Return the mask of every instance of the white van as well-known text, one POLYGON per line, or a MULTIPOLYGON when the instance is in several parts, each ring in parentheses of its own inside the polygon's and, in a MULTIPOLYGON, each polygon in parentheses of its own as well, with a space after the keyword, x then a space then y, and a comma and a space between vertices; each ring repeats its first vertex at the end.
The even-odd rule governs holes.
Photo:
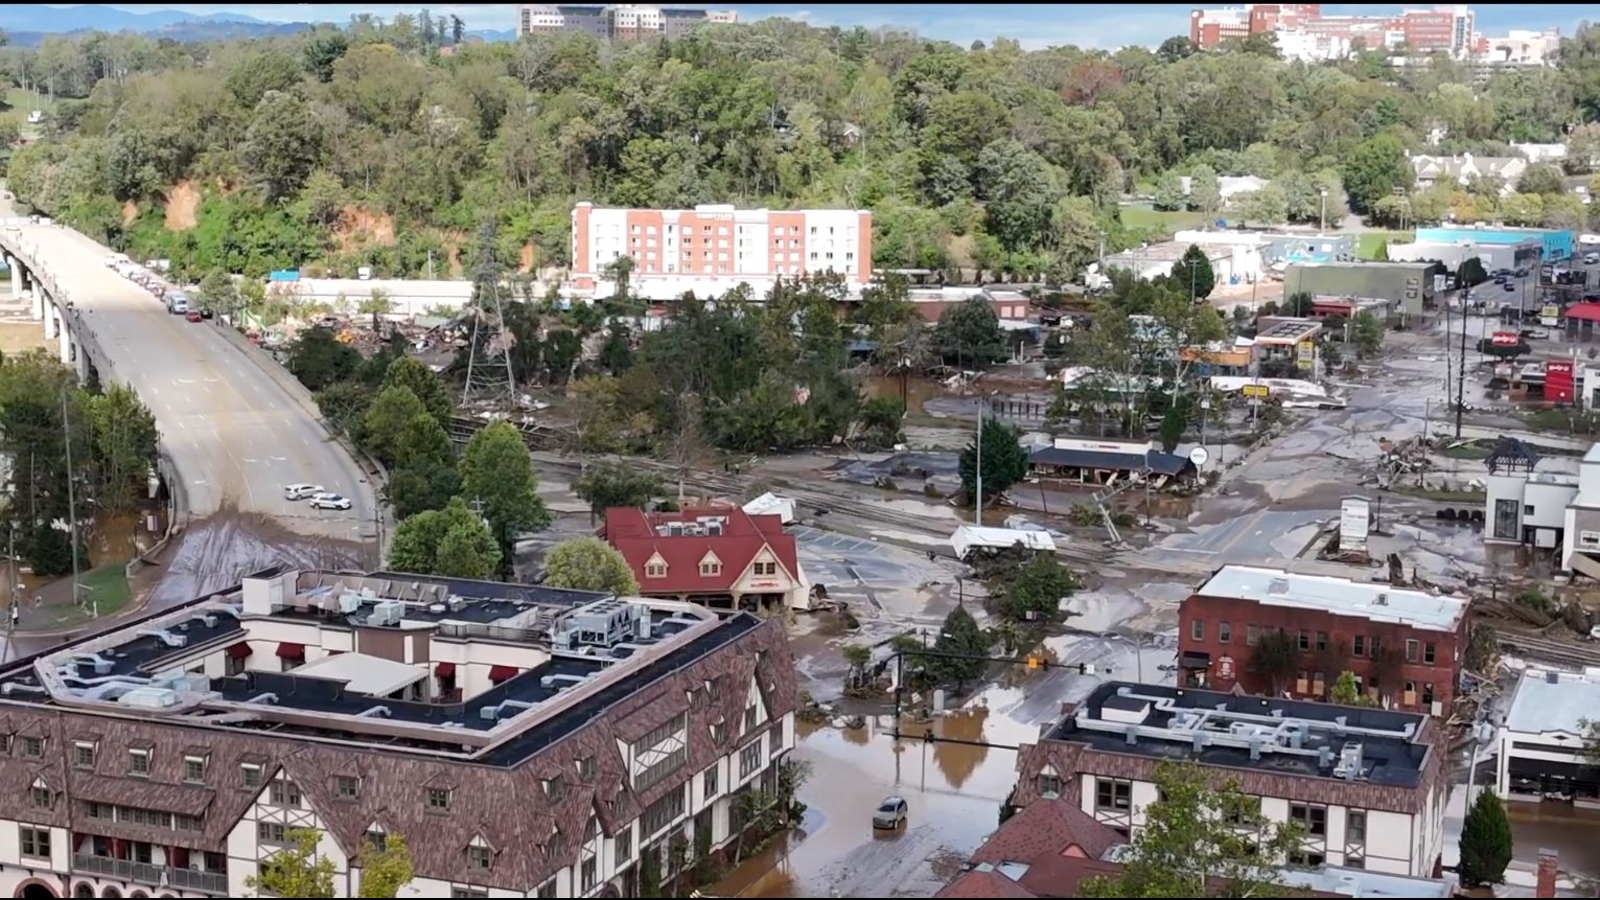
POLYGON ((170 314, 186 314, 189 309, 189 302, 187 296, 180 292, 174 292, 167 297, 167 303, 170 314))

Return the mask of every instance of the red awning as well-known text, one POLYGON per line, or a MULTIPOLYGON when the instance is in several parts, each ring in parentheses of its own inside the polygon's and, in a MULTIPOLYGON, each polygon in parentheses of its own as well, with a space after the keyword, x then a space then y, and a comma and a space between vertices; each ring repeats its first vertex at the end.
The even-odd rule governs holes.
POLYGON ((435 674, 437 678, 444 679, 453 678, 455 674, 456 664, 452 662, 438 662, 435 667, 435 674))
POLYGON ((243 640, 227 647, 226 653, 229 658, 236 659, 243 659, 248 657, 252 654, 252 649, 248 643, 243 640))
POLYGON ((303 644, 288 642, 279 642, 276 653, 277 657, 284 659, 303 659, 305 656, 305 649, 303 644))
POLYGON ((516 667, 501 665, 495 665, 490 668, 489 677, 492 682, 498 684, 514 677, 520 672, 516 667))

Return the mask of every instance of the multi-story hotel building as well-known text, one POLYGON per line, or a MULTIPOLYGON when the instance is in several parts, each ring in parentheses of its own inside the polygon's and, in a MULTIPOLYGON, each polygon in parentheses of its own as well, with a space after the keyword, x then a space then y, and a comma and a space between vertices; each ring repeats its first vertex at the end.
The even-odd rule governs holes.
POLYGON ((1043 799, 1061 799, 1128 838, 1145 825, 1145 810, 1157 800, 1156 767, 1164 762, 1190 762, 1259 801, 1263 819, 1300 825, 1303 843, 1287 862, 1303 866, 1339 866, 1426 878, 1438 877, 1448 783, 1443 769, 1450 738, 1435 720, 1421 714, 1112 681, 1097 687, 1082 704, 1068 708, 1062 720, 1045 729, 1039 742, 1021 746, 1014 803, 1024 807, 1043 799))
POLYGON ((416 875, 400 896, 445 897, 637 896, 641 860, 681 844, 696 856, 727 844, 741 829, 735 797, 757 786, 776 789, 779 762, 794 743, 795 670, 780 624, 741 614, 721 617, 693 605, 540 588, 383 573, 371 576, 271 570, 244 578, 239 587, 12 664, 0 676, 0 889, 16 897, 249 897, 259 892, 249 885, 297 827, 319 831, 318 854, 334 864, 336 896, 359 896, 363 854, 401 834, 414 854, 416 875))
POLYGON ((1340 577, 1247 566, 1226 566, 1216 572, 1180 605, 1179 664, 1184 683, 1226 691, 1235 689, 1256 694, 1287 693, 1300 698, 1327 699, 1335 679, 1346 670, 1354 673, 1362 690, 1381 704, 1446 716, 1451 709, 1470 629, 1466 599, 1340 577), (1275 686, 1273 675, 1254 664, 1257 643, 1269 633, 1287 633, 1299 655, 1294 672, 1275 686))
POLYGON ((564 5, 527 4, 519 6, 518 36, 564 32, 588 33, 599 39, 639 40, 655 36, 675 38, 702 24, 711 23, 733 23, 737 21, 737 12, 690 8, 627 4, 611 5, 564 5))
POLYGON ((853 290, 868 285, 872 271, 872 215, 867 210, 742 210, 730 205, 700 205, 691 210, 605 208, 581 201, 572 212, 571 280, 574 290, 604 295, 615 287, 607 278, 608 267, 625 256, 633 260, 629 289, 652 301, 674 299, 692 291, 702 297, 719 295, 743 282, 761 294, 778 279, 831 271, 840 273, 853 290))

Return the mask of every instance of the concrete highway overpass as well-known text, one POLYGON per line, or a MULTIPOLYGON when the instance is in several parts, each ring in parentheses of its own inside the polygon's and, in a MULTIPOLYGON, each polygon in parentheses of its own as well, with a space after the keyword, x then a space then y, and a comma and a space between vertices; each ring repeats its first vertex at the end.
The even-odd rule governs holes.
POLYGON ((12 285, 31 291, 35 315, 58 344, 62 361, 77 367, 81 377, 93 366, 102 382, 129 383, 156 416, 165 471, 186 512, 187 527, 163 556, 165 575, 149 602, 154 609, 236 582, 241 569, 281 562, 332 567, 377 563, 379 513, 367 474, 323 427, 307 394, 287 373, 224 326, 211 322, 191 323, 168 313, 162 301, 104 264, 113 251, 67 227, 20 218, 1 208, 0 248, 17 274, 12 285), (320 484, 353 500, 351 511, 319 511, 284 499, 282 485, 300 482, 320 484))

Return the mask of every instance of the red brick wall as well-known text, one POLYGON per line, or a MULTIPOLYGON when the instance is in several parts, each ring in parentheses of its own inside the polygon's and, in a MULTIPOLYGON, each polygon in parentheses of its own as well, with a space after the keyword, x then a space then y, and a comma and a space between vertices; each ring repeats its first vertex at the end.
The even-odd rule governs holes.
POLYGON ((1403 693, 1406 681, 1415 684, 1415 698, 1408 708, 1422 710, 1424 684, 1433 685, 1433 700, 1441 702, 1448 716, 1460 668, 1459 655, 1465 651, 1468 631, 1465 617, 1455 633, 1424 631, 1393 623, 1376 623, 1365 619, 1296 608, 1264 606, 1248 600, 1191 595, 1180 607, 1179 654, 1198 652, 1210 653, 1211 666, 1207 674, 1207 686, 1217 690, 1230 690, 1237 684, 1248 693, 1265 694, 1273 690, 1269 675, 1251 670, 1248 626, 1254 624, 1263 632, 1281 629, 1296 638, 1305 630, 1311 649, 1302 653, 1301 668, 1307 672, 1306 692, 1298 692, 1292 678, 1286 688, 1296 697, 1313 697, 1313 674, 1321 668, 1327 691, 1342 670, 1353 671, 1368 685, 1372 674, 1371 641, 1375 635, 1384 649, 1406 650, 1406 640, 1418 640, 1417 663, 1404 662, 1397 677, 1381 678, 1379 688, 1395 705, 1406 709, 1403 693), (1327 633, 1329 647, 1345 647, 1339 668, 1329 671, 1327 655, 1316 650, 1317 632, 1327 633), (1357 634, 1363 637, 1367 655, 1356 657, 1352 652, 1357 634), (1425 644, 1434 643, 1434 665, 1423 664, 1425 644), (1229 643, 1220 642, 1220 623, 1230 624, 1231 634, 1229 643), (1193 623, 1197 618, 1204 624, 1201 640, 1194 639, 1193 623), (1232 678, 1224 678, 1228 666, 1221 664, 1223 656, 1231 659, 1232 678))

